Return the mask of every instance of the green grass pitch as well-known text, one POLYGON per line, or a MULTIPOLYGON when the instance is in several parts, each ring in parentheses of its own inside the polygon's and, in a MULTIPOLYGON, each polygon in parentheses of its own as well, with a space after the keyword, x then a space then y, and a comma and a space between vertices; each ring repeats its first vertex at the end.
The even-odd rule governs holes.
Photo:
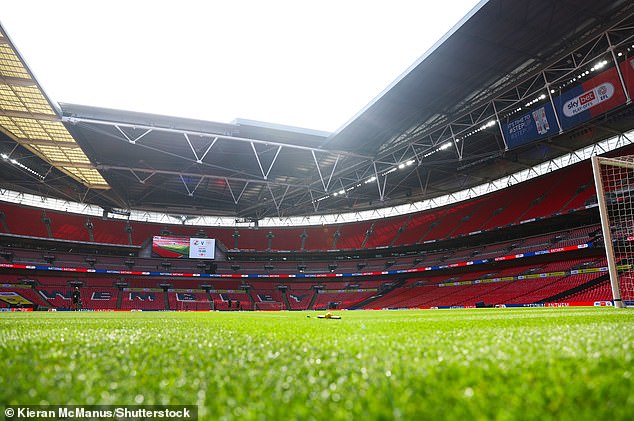
POLYGON ((181 245, 161 245, 160 248, 165 250, 170 251, 181 254, 186 256, 189 255, 189 251, 190 247, 189 246, 181 245))
POLYGON ((382 419, 429 420, 434 419, 489 420, 542 419, 573 420, 632 419, 634 404, 634 311, 606 308, 567 308, 559 309, 511 309, 337 312, 342 320, 317 319, 314 312, 228 313, 0 313, 0 404, 199 404, 200 419, 341 420, 382 419))

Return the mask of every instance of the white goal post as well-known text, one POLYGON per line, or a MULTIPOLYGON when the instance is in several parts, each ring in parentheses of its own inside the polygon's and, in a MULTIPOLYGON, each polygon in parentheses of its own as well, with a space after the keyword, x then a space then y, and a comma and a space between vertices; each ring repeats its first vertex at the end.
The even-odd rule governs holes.
POLYGON ((633 269, 634 259, 634 155, 612 158, 592 156, 592 163, 605 247, 613 298, 614 306, 620 308, 624 307, 624 303, 631 303, 634 299, 634 273, 633 269))

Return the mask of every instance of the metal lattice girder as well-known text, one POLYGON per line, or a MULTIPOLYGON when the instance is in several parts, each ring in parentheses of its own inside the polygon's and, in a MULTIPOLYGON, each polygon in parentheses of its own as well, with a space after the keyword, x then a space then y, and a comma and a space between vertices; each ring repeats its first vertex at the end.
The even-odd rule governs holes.
MULTIPOLYGON (((92 119, 73 116, 69 117, 62 117, 62 121, 74 125, 81 123, 85 123, 116 127, 120 132, 122 128, 138 129, 179 134, 190 136, 194 135, 198 136, 242 142, 252 145, 260 144, 270 146, 309 151, 337 154, 343 156, 361 159, 370 159, 370 156, 353 152, 330 149, 326 149, 261 139, 239 137, 220 133, 198 131, 156 126, 149 126, 142 124, 132 124, 113 121, 92 119)), ((133 143, 138 139, 133 141, 126 136, 125 137, 127 141, 133 143)))
MULTIPOLYGON (((498 121, 504 115, 514 111, 520 106, 524 106, 526 101, 547 94, 561 83, 570 79, 585 66, 590 66, 600 58, 612 55, 615 48, 621 47, 634 43, 634 28, 629 16, 593 38, 584 40, 574 51, 564 50, 560 56, 549 63, 540 63, 541 69, 532 65, 523 69, 523 79, 509 78, 507 89, 500 89, 504 84, 495 90, 490 90, 489 98, 484 101, 472 101, 463 111, 453 115, 448 114, 440 115, 425 122, 420 122, 392 138, 387 147, 383 149, 377 158, 381 159, 386 154, 415 145, 418 155, 424 150, 421 146, 431 149, 442 142, 452 140, 448 127, 452 128, 456 140, 491 119, 498 121), (431 139, 426 145, 423 139, 431 139), (487 108, 493 112, 483 113, 487 108), (493 111, 495 106, 497 114, 493 111)), ((456 149, 457 159, 463 158, 460 151, 456 149)))

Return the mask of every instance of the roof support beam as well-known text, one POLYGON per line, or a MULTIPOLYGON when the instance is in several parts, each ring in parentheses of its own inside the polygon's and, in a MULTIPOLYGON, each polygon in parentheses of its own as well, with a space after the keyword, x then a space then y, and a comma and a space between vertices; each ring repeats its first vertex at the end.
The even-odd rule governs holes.
POLYGON ((494 101, 492 101, 493 110, 494 110, 495 117, 501 136, 504 146, 504 151, 508 151, 509 147, 506 139, 505 136, 501 120, 500 120, 496 105, 494 101))
MULTIPOLYGON (((132 124, 105 120, 101 120, 79 117, 70 117, 64 116, 61 121, 73 124, 83 123, 110 126, 140 129, 139 128, 155 131, 172 133, 204 136, 249 143, 254 144, 261 144, 269 146, 288 147, 286 148, 327 153, 337 153, 343 156, 352 157, 362 159, 371 159, 371 156, 351 152, 313 147, 252 138, 246 138, 217 133, 192 130, 178 129, 145 125, 141 124, 132 124)), ((58 121, 57 117, 54 118, 58 121)))
POLYGON ((291 185, 287 185, 285 190, 278 202, 272 190, 271 189, 270 184, 267 183, 267 187, 272 198, 278 214, 279 217, 280 213, 280 208, 283 201, 291 185))
POLYGON ((415 147, 414 144, 411 144, 410 146, 414 154, 415 159, 417 163, 417 165, 420 165, 421 163, 421 159, 417 152, 415 147))
POLYGON ((373 166, 376 182, 378 189, 380 202, 384 200, 384 195, 387 178, 387 173, 384 177, 383 187, 381 184, 379 176, 376 165, 376 162, 373 161, 373 166))
MULTIPOLYGON (((99 170, 112 170, 126 172, 144 172, 146 173, 151 171, 153 175, 157 174, 177 176, 201 177, 200 173, 190 173, 179 171, 174 171, 143 168, 134 168, 126 166, 118 166, 101 164, 94 167, 88 164, 77 164, 76 167, 81 168, 95 168, 99 170)), ((271 182, 255 178, 256 179, 251 179, 235 177, 219 176, 206 174, 201 176, 205 179, 214 179, 247 182, 251 184, 263 184, 268 183, 279 186, 288 186, 299 189, 305 189, 307 185, 298 185, 290 183, 271 182)), ((141 182, 145 181, 135 177, 141 182)))
MULTIPOLYGON (((549 100, 553 110, 557 110, 557 108, 554 102, 554 101, 550 87, 550 84, 548 80, 545 72, 542 72, 543 77, 547 92, 548 92, 549 100)), ((560 135, 563 131, 561 123, 557 112, 554 112, 555 119, 559 130, 560 135)))
POLYGON ((311 203, 313 206, 314 211, 317 212, 319 207, 319 201, 315 199, 313 194, 312 190, 309 189, 310 199, 311 197, 311 203))
POLYGON ((205 151, 202 156, 199 160, 197 160, 198 163, 202 163, 206 156, 216 143, 218 139, 218 137, 214 137, 214 138, 210 145, 209 146, 205 151))
POLYGON ((46 139, 34 139, 20 138, 16 138, 16 141, 20 143, 25 143, 31 145, 56 146, 67 148, 81 148, 76 142, 72 141, 66 141, 46 139))
POLYGON ((229 181, 227 177, 224 178, 224 179, 227 186, 229 190, 235 204, 237 205, 246 189, 249 184, 249 181, 246 181, 240 193, 236 199, 236 197, 231 186, 229 181))
POLYGON ((202 182, 205 177, 200 177, 200 178, 197 183, 193 190, 190 190, 190 189, 182 174, 178 176, 180 177, 180 179, 184 185, 188 193, 188 196, 192 198, 195 192, 202 182))
POLYGON ((322 175, 321 170, 314 151, 311 151, 312 156, 317 168, 318 174, 320 178, 323 188, 324 186, 324 191, 327 192, 327 186, 322 175))
MULTIPOLYGON (((622 72, 620 66, 616 65, 615 67, 620 80, 621 86, 625 94, 626 99, 626 103, 629 104, 631 100, 622 72)), ((608 32, 606 32, 605 36, 607 40, 609 47, 610 52, 614 63, 618 63, 618 60, 614 50, 615 49, 613 45, 608 32)))
POLYGON ((339 156, 338 154, 334 164, 329 177, 328 182, 326 185, 326 189, 328 188, 331 182, 336 168, 340 158, 340 154, 339 156))
POLYGON ((141 184, 145 184, 146 181, 149 180, 152 176, 156 174, 156 172, 154 171, 150 172, 150 173, 147 177, 143 178, 140 178, 137 174, 137 170, 130 168, 129 170, 134 176, 141 184))
POLYGON ((457 141, 451 124, 447 127, 449 127, 451 135, 452 142, 455 148, 456 152, 458 156, 459 161, 462 161, 463 155, 462 156, 462 151, 457 141))
POLYGON ((252 141, 251 146, 253 151, 264 180, 268 180, 268 176, 276 161, 282 148, 281 144, 277 149, 274 157, 267 171, 265 172, 264 170, 260 159, 254 143, 252 141))
POLYGON ((130 137, 128 134, 123 131, 119 125, 115 125, 116 129, 123 135, 128 142, 132 144, 137 144, 135 143, 153 130, 151 128, 147 130, 139 136, 135 138, 130 137))
POLYGON ((35 81, 36 80, 31 79, 15 77, 5 76, 0 76, 0 82, 7 85, 18 86, 26 87, 35 86, 37 85, 35 81))
POLYGON ((29 112, 18 111, 6 110, 0 110, 0 116, 29 119, 46 121, 55 122, 59 122, 60 120, 58 116, 54 114, 33 113, 29 112))
POLYGON ((315 162, 320 179, 325 192, 327 192, 331 182, 334 173, 340 158, 340 157, 339 153, 337 156, 329 177, 327 182, 326 183, 324 179, 321 171, 320 166, 315 154, 315 151, 311 151, 314 162, 315 162))
MULTIPOLYGON (((189 156, 180 155, 170 151, 165 151, 149 144, 149 142, 135 144, 135 146, 164 154, 171 157, 184 160, 193 163, 197 162, 189 156)), ((86 126, 89 130, 94 131, 101 135, 110 137, 122 142, 130 142, 126 139, 111 131, 103 129, 102 127, 86 126)), ((224 173, 235 173, 235 169, 229 168, 214 164, 203 162, 202 165, 221 171, 224 173)), ((250 177, 257 177, 256 175, 246 174, 250 177)), ((114 168, 118 166, 114 165, 110 166, 114 168)), ((216 178, 222 178, 221 176, 216 178)), ((178 172, 175 173, 177 176, 178 172)))
POLYGON ((340 193, 343 194, 346 198, 348 197, 348 193, 346 188, 344 184, 343 185, 343 180, 340 178, 339 180, 342 190, 339 191, 344 193, 340 193))
POLYGON ((204 159, 208 153, 212 148, 214 146, 218 139, 218 137, 214 137, 214 138, 201 157, 199 157, 189 138, 189 136, 187 133, 183 133, 187 143, 191 150, 198 164, 202 164, 204 159))

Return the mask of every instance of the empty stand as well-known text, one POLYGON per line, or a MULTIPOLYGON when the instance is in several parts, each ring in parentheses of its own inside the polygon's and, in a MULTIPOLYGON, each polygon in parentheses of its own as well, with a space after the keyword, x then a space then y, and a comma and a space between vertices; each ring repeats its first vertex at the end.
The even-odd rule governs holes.
POLYGON ((169 310, 186 311, 204 311, 213 309, 212 303, 209 298, 206 292, 198 290, 186 291, 176 291, 170 290, 168 293, 169 310))
POLYGON ((322 290, 317 292, 317 298, 313 305, 313 310, 322 310, 332 308, 338 308, 343 309, 351 307, 363 301, 376 293, 373 291, 359 291, 352 289, 347 290, 322 290))
POLYGON ((121 309, 128 310, 166 310, 165 299, 165 292, 157 290, 143 291, 134 291, 125 289, 120 292, 122 298, 121 301, 121 309))
POLYGON ((4 284, 0 284, 0 302, 2 302, 4 307, 39 307, 46 308, 50 307, 49 303, 40 296, 35 289, 28 286, 17 284, 12 285, 2 283, 4 284))
POLYGON ((388 218, 381 220, 377 220, 374 225, 372 232, 365 244, 364 248, 375 248, 393 244, 397 239, 400 234, 401 229, 407 220, 408 216, 399 216, 401 217, 388 218))

